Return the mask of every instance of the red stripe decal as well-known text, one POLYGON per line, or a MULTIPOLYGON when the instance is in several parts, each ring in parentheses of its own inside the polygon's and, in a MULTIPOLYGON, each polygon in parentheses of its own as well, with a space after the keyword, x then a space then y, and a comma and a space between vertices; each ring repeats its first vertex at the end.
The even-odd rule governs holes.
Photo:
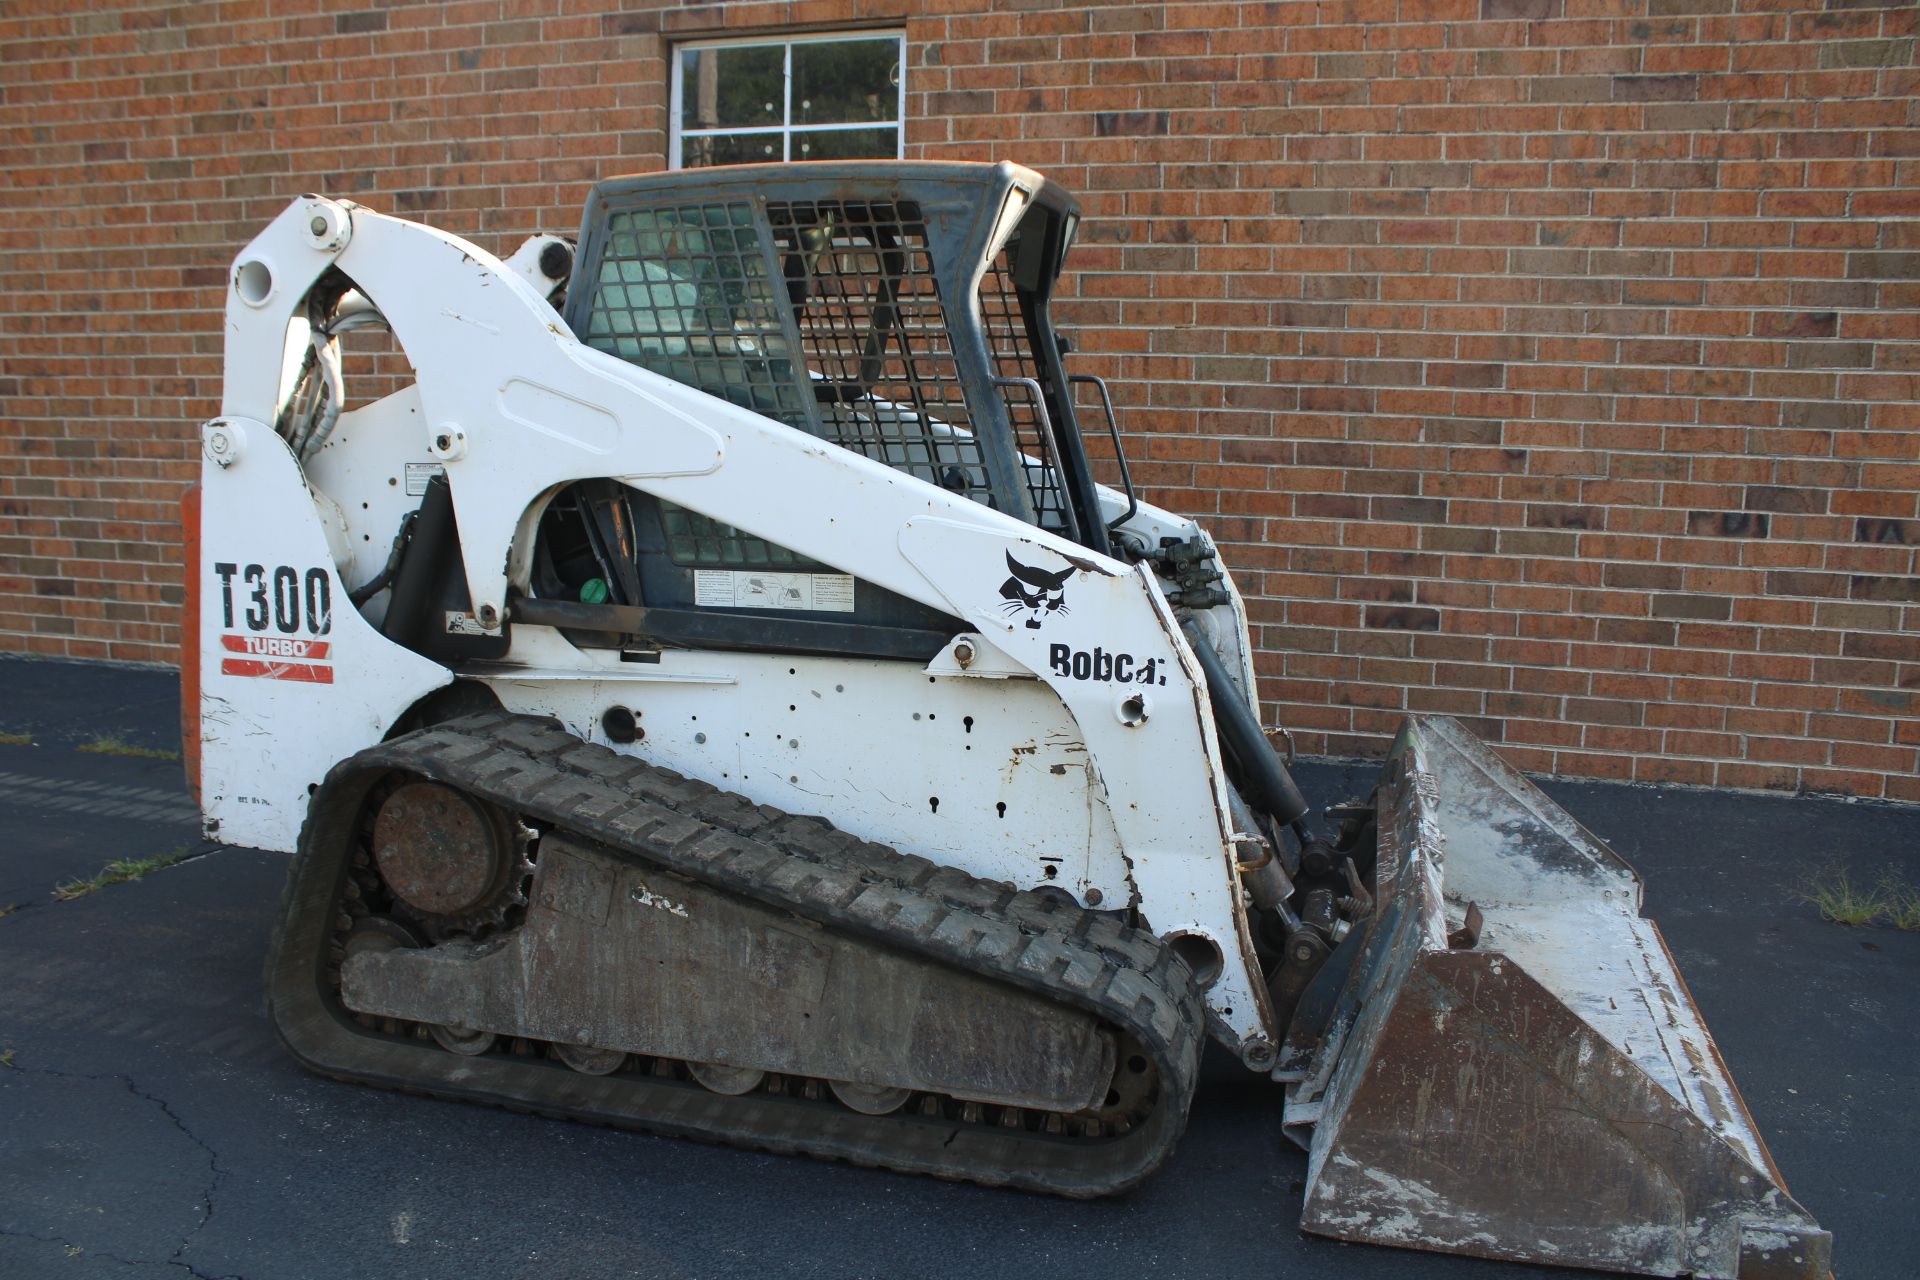
POLYGON ((331 642, 284 637, 224 634, 221 643, 227 651, 251 656, 278 659, 316 660, 327 659, 331 642))
POLYGON ((220 671, 225 675, 268 678, 320 684, 333 684, 333 668, 329 665, 266 661, 244 658, 223 658, 220 671))

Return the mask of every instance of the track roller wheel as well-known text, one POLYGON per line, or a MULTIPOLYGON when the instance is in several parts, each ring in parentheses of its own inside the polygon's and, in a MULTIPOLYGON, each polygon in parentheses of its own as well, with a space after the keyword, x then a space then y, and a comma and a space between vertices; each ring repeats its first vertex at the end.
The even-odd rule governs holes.
POLYGON ((688 1070, 695 1080, 710 1091, 729 1096, 738 1096, 750 1093, 759 1087, 766 1077, 765 1071, 708 1063, 688 1063, 688 1070))
POLYGON ((911 1096, 907 1089, 867 1085, 841 1081, 829 1081, 830 1088, 837 1099, 850 1108, 863 1114, 877 1116, 890 1114, 902 1108, 911 1096))
POLYGON ((589 1075, 609 1075, 619 1070, 626 1063, 627 1055, 619 1050, 567 1044, 554 1044, 554 1049, 557 1056, 562 1062, 574 1071, 589 1075))
POLYGON ((446 1050, 464 1056, 478 1056, 486 1053, 493 1048, 498 1038, 493 1033, 443 1025, 436 1025, 429 1028, 432 1038, 446 1050))

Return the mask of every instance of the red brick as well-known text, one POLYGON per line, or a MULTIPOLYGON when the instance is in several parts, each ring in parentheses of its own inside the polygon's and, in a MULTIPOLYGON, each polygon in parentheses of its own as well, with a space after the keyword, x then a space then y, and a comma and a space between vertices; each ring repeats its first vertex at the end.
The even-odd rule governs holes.
POLYGON ((1641 23, 1565 11, 1564 0, 1457 0, 1454 5, 1001 7, 819 1, 688 7, 643 2, 608 16, 527 0, 502 15, 476 6, 250 18, 136 55, 67 14, 0 15, 0 100, 35 117, 4 157, 38 220, 0 224, 0 270, 19 306, 0 322, 0 649, 165 661, 178 595, 171 499, 193 471, 193 425, 215 409, 223 264, 276 208, 295 172, 504 250, 537 226, 568 225, 593 179, 662 163, 668 41, 688 35, 901 20, 908 31, 908 154, 927 159, 1019 158, 1081 190, 1088 217, 1060 302, 1087 367, 1111 379, 1146 497, 1208 517, 1249 598, 1267 690, 1310 750, 1379 752, 1402 707, 1469 715, 1524 766, 1675 782, 1919 798, 1911 742, 1871 737, 1875 726, 1913 724, 1920 558, 1902 531, 1920 515, 1920 240, 1909 13, 1888 27, 1879 8, 1683 15, 1641 23), (1747 762, 1732 716, 1763 716, 1772 739, 1747 762), (125 283, 109 291, 62 262, 83 261, 125 283), (1348 663, 1305 675, 1289 656, 1348 663))

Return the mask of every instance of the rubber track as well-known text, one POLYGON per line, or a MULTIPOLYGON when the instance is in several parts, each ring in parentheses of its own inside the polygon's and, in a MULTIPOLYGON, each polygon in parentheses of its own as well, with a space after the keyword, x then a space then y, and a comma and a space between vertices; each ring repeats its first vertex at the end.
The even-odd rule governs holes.
POLYGON ((578 739, 551 720, 489 712, 410 734, 360 753, 334 769, 311 805, 289 881, 268 974, 269 1006, 287 1046, 310 1067, 338 1078, 610 1124, 1072 1196, 1106 1195, 1138 1183, 1163 1161, 1184 1129, 1204 1037, 1202 1005, 1187 968, 1159 939, 1117 920, 853 837, 815 818, 792 815, 578 739), (1160 1070, 1159 1104, 1126 1135, 1079 1139, 910 1114, 871 1118, 822 1101, 754 1094, 734 1098, 635 1074, 588 1078, 541 1059, 493 1055, 463 1059, 432 1046, 373 1033, 347 1018, 323 977, 354 825, 369 789, 392 770, 440 781, 628 857, 842 932, 1047 996, 1132 1034, 1160 1070))

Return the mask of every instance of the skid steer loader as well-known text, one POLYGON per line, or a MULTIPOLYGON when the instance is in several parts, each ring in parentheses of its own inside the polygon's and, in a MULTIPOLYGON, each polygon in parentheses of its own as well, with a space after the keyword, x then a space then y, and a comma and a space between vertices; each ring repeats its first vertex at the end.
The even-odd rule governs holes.
POLYGON ((318 195, 298 199, 238 255, 228 288, 223 412, 202 427, 203 477, 189 500, 185 739, 209 837, 294 854, 268 973, 270 1015, 294 1056, 332 1077, 667 1133, 1078 1197, 1123 1191, 1156 1170, 1180 1137, 1207 1039, 1275 1082, 1274 1104, 1309 1156, 1304 1229, 1351 1240, 1659 1275, 1820 1277, 1830 1239, 1787 1193, 1620 858, 1453 722, 1409 719, 1371 795, 1312 811, 1261 727, 1243 603, 1203 528, 1092 476, 1081 414, 1120 442, 1105 384, 1073 367, 1048 307, 1079 213, 1060 188, 1015 165, 863 163, 728 167, 609 180, 592 191, 579 240, 537 235, 504 262, 457 237, 318 195), (357 404, 350 330, 388 330, 415 374, 403 389, 357 404))

